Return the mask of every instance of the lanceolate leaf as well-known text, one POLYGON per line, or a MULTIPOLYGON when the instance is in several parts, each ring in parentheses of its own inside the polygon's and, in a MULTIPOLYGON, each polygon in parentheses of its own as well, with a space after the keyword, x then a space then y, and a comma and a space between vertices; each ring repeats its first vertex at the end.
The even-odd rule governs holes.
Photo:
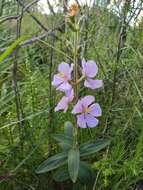
POLYGON ((58 154, 57 154, 49 158, 40 165, 39 166, 36 170, 36 174, 37 172, 38 174, 48 172, 57 168, 65 163, 67 159, 67 154, 65 153, 60 153, 58 154))
POLYGON ((80 157, 79 150, 77 149, 72 149, 69 151, 68 158, 68 169, 70 177, 74 184, 76 182, 78 175, 79 171, 80 157))
POLYGON ((69 179, 69 174, 67 166, 66 168, 62 168, 55 172, 53 177, 55 181, 60 182, 61 182, 65 181, 69 179))
POLYGON ((13 44, 9 46, 7 50, 2 54, 0 56, 0 62, 1 62, 14 50, 17 46, 18 45, 28 37, 26 36, 21 36, 20 38, 16 40, 13 44))
POLYGON ((67 145, 71 146, 72 144, 72 138, 66 135, 62 134, 53 134, 52 137, 57 141, 61 143, 67 144, 67 145))
POLYGON ((62 151, 69 151, 71 149, 72 145, 73 144, 60 143, 59 142, 59 146, 64 150, 62 151))
POLYGON ((80 155, 83 156, 87 156, 91 154, 95 153, 106 147, 106 146, 110 144, 110 141, 108 140, 99 140, 94 143, 86 143, 80 146, 80 155))
POLYGON ((94 179, 94 173, 91 169, 90 165, 85 162, 81 161, 80 164, 79 172, 79 176, 78 177, 81 183, 83 184, 87 184, 91 183, 92 179, 94 179))
POLYGON ((69 136, 69 137, 73 138, 73 126, 71 122, 70 121, 66 121, 68 122, 65 122, 64 131, 65 135, 69 136))

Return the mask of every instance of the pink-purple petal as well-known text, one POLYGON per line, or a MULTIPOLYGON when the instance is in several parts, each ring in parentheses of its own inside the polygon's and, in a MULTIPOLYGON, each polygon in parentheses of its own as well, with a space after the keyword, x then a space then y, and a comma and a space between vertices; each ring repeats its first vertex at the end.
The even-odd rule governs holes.
POLYGON ((70 71, 70 65, 66 63, 62 62, 60 65, 59 63, 58 70, 60 72, 66 73, 70 71))
POLYGON ((84 86, 88 88, 95 89, 99 88, 103 86, 103 81, 101 80, 97 80, 89 79, 89 78, 85 80, 84 85, 84 86))
POLYGON ((88 127, 91 128, 96 127, 97 126, 99 122, 98 119, 97 119, 93 116, 90 114, 86 114, 85 116, 85 120, 87 124, 88 127))
POLYGON ((88 106, 95 101, 95 100, 94 96, 88 95, 89 96, 85 96, 85 97, 81 99, 83 106, 87 107, 88 106))
POLYGON ((58 75, 54 75, 54 77, 52 83, 53 86, 57 86, 64 82, 64 79, 62 78, 57 74, 58 75))
POLYGON ((98 117, 102 115, 102 111, 100 105, 97 103, 93 104, 90 106, 91 111, 90 114, 96 117, 98 117))
POLYGON ((71 89, 65 92, 66 93, 66 97, 68 97, 69 101, 72 101, 74 97, 74 91, 72 87, 71 89))
POLYGON ((91 60, 90 60, 86 62, 83 60, 82 62, 82 66, 83 68, 82 72, 86 77, 90 77, 91 78, 95 77, 98 72, 98 68, 95 62, 91 60))
POLYGON ((77 115, 77 123, 80 128, 86 128, 86 123, 85 119, 84 114, 80 114, 82 115, 77 115))
POLYGON ((62 73, 64 73, 68 80, 71 80, 71 73, 73 69, 73 66, 70 66, 69 64, 62 62, 58 67, 58 71, 62 73))
POLYGON ((65 92, 71 89, 72 87, 68 82, 64 82, 56 88, 58 89, 56 90, 59 90, 65 92))
POLYGON ((83 111, 82 103, 80 99, 74 107, 72 111, 73 115, 74 114, 82 113, 83 111))
POLYGON ((83 71, 87 70, 86 69, 86 60, 84 59, 83 58, 82 63, 81 61, 83 71))
POLYGON ((63 98, 62 96, 62 98, 59 102, 55 108, 55 112, 60 110, 64 110, 64 112, 66 112, 68 108, 68 102, 69 104, 68 98, 64 96, 63 98))

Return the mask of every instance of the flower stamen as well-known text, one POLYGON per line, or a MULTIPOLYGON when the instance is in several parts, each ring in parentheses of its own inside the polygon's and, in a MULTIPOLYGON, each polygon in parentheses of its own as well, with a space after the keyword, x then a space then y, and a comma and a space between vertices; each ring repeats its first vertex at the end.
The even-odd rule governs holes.
POLYGON ((63 72, 59 72, 61 73, 57 73, 59 74, 57 75, 65 80, 68 80, 68 78, 63 72))
POLYGON ((91 112, 92 111, 91 108, 87 107, 84 107, 84 113, 87 114, 91 112))

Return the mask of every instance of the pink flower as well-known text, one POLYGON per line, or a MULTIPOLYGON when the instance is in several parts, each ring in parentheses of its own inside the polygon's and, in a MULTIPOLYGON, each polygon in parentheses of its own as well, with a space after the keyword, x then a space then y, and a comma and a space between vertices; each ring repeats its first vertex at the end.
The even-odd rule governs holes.
POLYGON ((68 90, 70 91, 66 91, 66 96, 63 96, 61 100, 59 102, 55 108, 55 112, 60 110, 64 110, 64 112, 66 112, 68 108, 70 101, 71 103, 74 97, 74 93, 73 89, 68 90))
POLYGON ((86 78, 84 84, 84 86, 92 89, 100 88, 103 84, 102 80, 95 80, 91 78, 93 78, 97 75, 98 71, 98 68, 95 62, 91 60, 90 60, 86 62, 83 58, 82 63, 82 73, 85 77, 86 78))
POLYGON ((55 89, 62 91, 64 91, 64 92, 69 90, 73 87, 69 84, 69 82, 71 79, 71 74, 73 70, 73 67, 66 63, 62 62, 59 66, 58 69, 59 73, 55 75, 54 76, 54 80, 53 78, 52 85, 58 88, 55 89))
POLYGON ((77 117, 77 124, 78 124, 80 128, 88 128, 86 127, 92 128, 98 125, 99 121, 94 117, 98 117, 102 115, 102 111, 99 104, 97 103, 92 104, 95 100, 95 98, 93 96, 89 95, 87 96, 86 96, 77 102, 77 103, 74 107, 72 111, 73 114, 78 114, 77 117))

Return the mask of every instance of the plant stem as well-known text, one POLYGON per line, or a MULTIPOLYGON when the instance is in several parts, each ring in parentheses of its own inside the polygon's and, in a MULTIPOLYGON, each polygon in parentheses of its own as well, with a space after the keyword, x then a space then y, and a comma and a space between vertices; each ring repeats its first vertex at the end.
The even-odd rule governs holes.
POLYGON ((74 39, 74 47, 75 45, 74 50, 74 75, 75 89, 75 101, 79 100, 78 99, 78 62, 77 58, 78 50, 77 52, 78 40, 78 32, 75 32, 74 39))
MULTIPOLYGON (((74 55, 73 54, 74 58, 74 82, 75 84, 74 89, 75 99, 75 103, 77 103, 78 97, 78 30, 74 32, 74 55)), ((76 147, 78 144, 78 127, 76 123, 74 130, 74 146, 76 147)), ((76 25, 76 22, 75 23, 76 25)))

